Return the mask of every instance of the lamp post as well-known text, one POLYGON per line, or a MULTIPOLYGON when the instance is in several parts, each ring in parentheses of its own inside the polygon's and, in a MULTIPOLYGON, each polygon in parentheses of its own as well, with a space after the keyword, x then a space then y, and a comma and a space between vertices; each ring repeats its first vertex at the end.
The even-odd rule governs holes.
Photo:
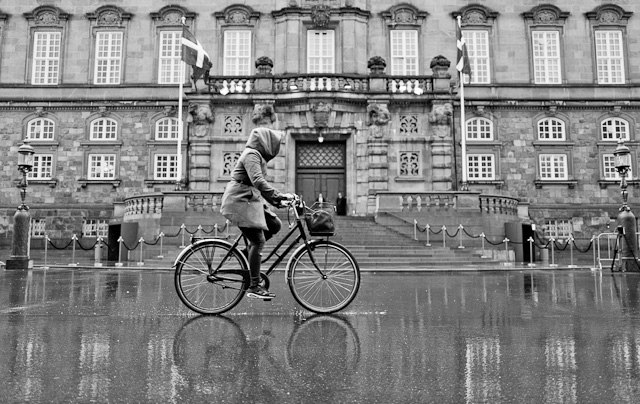
POLYGON ((631 152, 622 139, 619 139, 617 148, 614 152, 615 162, 615 168, 621 177, 621 181, 620 185, 623 204, 620 208, 617 220, 617 225, 618 231, 622 233, 620 236, 621 240, 619 251, 621 259, 618 270, 622 272, 639 272, 640 270, 636 257, 638 256, 638 246, 636 220, 635 216, 627 204, 627 200, 628 196, 626 176, 631 166, 631 152))
POLYGON ((6 269, 29 269, 33 267, 33 261, 29 258, 30 242, 30 217, 29 208, 25 203, 27 184, 27 173, 31 171, 33 167, 33 156, 35 152, 32 146, 28 145, 28 140, 25 139, 23 143, 18 149, 18 170, 22 173, 22 177, 18 187, 20 189, 21 203, 14 216, 14 222, 12 250, 12 254, 6 263, 6 269))

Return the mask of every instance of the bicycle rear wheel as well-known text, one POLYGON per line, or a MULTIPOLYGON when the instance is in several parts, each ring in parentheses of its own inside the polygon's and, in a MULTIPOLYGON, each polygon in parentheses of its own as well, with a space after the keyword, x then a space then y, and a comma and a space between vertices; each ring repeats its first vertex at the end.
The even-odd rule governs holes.
POLYGON ((203 240, 189 246, 187 251, 178 259, 175 271, 175 288, 180 299, 189 309, 202 314, 217 314, 225 312, 236 306, 242 298, 249 284, 249 272, 244 259, 239 251, 223 240, 203 240), (214 273, 214 269, 219 269, 214 273))
POLYGON ((304 246, 296 251, 290 261, 287 279, 290 290, 296 301, 305 308, 316 313, 332 313, 347 307, 354 299, 358 291, 360 283, 360 274, 359 267, 354 257, 343 245, 327 240, 314 240, 309 245, 318 268, 313 263, 308 249, 304 246))

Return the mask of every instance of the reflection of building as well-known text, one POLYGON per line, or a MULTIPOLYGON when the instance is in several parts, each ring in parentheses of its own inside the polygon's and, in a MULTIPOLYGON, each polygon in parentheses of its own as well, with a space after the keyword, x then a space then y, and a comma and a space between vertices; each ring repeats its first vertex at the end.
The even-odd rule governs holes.
MULTIPOLYGON (((347 198, 350 214, 372 214, 377 210, 397 211, 471 198, 471 211, 477 211, 479 195, 500 195, 496 206, 527 207, 532 220, 545 225, 551 235, 592 234, 604 229, 620 204, 613 155, 617 137, 625 138, 635 157, 630 184, 639 183, 636 151, 639 96, 638 43, 627 39, 640 30, 639 5, 632 2, 623 6, 586 0, 578 6, 562 0, 553 5, 515 4, 507 10, 496 0, 470 5, 467 1, 453 0, 446 12, 434 1, 297 0, 266 3, 252 0, 220 6, 187 0, 164 8, 151 1, 138 1, 135 7, 107 4, 100 6, 62 0, 52 4, 14 3, 0 7, 0 115, 0 139, 9 146, 8 162, 23 138, 30 138, 37 154, 29 188, 35 231, 61 237, 88 228, 88 236, 102 232, 110 219, 159 215, 170 206, 197 206, 213 209, 252 127, 251 114, 257 105, 273 104, 287 133, 282 155, 272 163, 272 179, 278 187, 298 192, 313 200, 319 192, 332 202, 340 190, 347 198), (214 61, 209 79, 187 87, 185 99, 185 140, 181 145, 185 192, 174 193, 177 173, 178 93, 182 17, 214 61), (457 94, 455 20, 459 14, 471 55, 472 79, 466 87, 466 161, 461 161, 459 98, 457 94), (463 178, 463 166, 467 168, 470 194, 455 192, 463 178)), ((0 234, 6 231, 16 199, 12 164, 6 162, 1 173, 0 234)))

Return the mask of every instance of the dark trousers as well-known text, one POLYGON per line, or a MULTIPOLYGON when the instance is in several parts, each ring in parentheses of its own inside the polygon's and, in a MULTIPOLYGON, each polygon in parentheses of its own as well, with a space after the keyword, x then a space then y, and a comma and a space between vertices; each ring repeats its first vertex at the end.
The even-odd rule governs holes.
POLYGON ((265 218, 268 230, 264 230, 255 228, 239 227, 239 228, 248 241, 248 258, 250 270, 251 282, 251 286, 255 286, 259 283, 260 275, 260 270, 262 255, 262 251, 267 240, 268 240, 281 230, 282 224, 281 220, 276 215, 269 211, 265 211, 265 218))

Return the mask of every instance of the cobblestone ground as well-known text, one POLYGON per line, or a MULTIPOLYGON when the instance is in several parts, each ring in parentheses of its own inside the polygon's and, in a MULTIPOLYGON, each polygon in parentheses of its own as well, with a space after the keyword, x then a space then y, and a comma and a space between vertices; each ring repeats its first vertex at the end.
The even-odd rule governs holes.
POLYGON ((175 294, 172 272, 129 269, 114 270, 79 268, 0 272, 0 402, 109 402, 165 403, 169 402, 272 403, 539 403, 571 402, 578 403, 635 403, 640 395, 640 275, 583 270, 544 271, 532 269, 469 272, 365 273, 359 296, 339 315, 318 316, 302 311, 291 297, 280 271, 272 276, 272 290, 279 296, 270 303, 245 300, 224 316, 199 317, 185 308, 175 294))

